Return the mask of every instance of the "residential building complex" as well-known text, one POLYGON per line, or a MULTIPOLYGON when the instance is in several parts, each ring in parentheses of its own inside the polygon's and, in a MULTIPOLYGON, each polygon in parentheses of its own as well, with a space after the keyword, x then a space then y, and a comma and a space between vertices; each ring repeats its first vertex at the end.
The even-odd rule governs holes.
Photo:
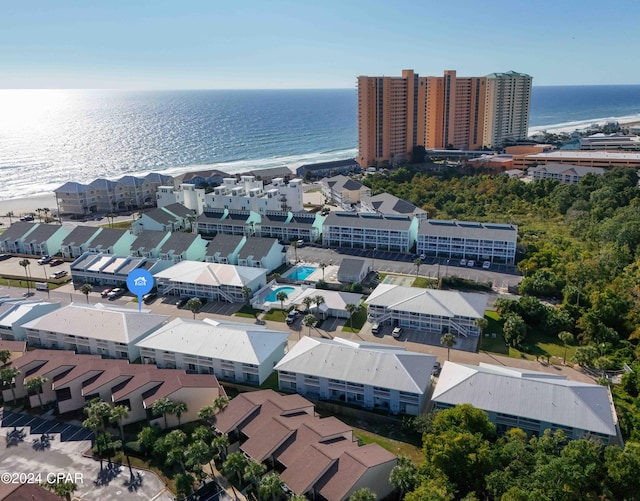
POLYGON ((218 379, 241 383, 260 385, 270 376, 276 363, 285 355, 288 333, 270 330, 258 325, 232 322, 221 322, 209 319, 197 320, 177 318, 159 329, 138 343, 143 363, 154 364, 162 368, 179 368, 190 372, 214 374, 218 379))
POLYGON ((421 220, 418 231, 416 249, 416 254, 458 259, 462 258, 475 260, 511 264, 515 263, 518 229, 516 225, 457 221, 435 220, 421 220))
POLYGON ((379 284, 365 301, 368 308, 369 321, 373 324, 385 324, 396 325, 414 329, 444 334, 448 332, 458 336, 479 336, 479 330, 475 323, 478 318, 483 318, 487 305, 487 296, 483 294, 432 289, 424 289, 386 284, 379 284))
POLYGON ((516 427, 541 437, 545 429, 562 430, 569 439, 598 438, 607 443, 622 444, 616 412, 608 386, 569 381, 564 376, 511 367, 480 363, 479 366, 445 362, 432 397, 436 409, 442 409, 461 404, 470 404, 477 408, 487 411, 489 418, 501 433, 516 427))
POLYGON ((578 184, 581 178, 587 174, 602 175, 607 171, 603 168, 564 164, 548 164, 534 167, 529 167, 526 174, 534 180, 539 179, 555 179, 564 184, 578 184))
POLYGON ((345 160, 341 160, 331 161, 313 164, 306 164, 301 166, 296 169, 296 174, 299 178, 303 178, 307 177, 314 178, 331 177, 340 174, 348 174, 360 170, 360 166, 356 160, 357 159, 347 159, 345 160))
POLYGON ((424 406, 431 383, 431 376, 436 360, 436 356, 407 351, 403 348, 377 343, 368 343, 336 338, 330 340, 319 338, 303 337, 274 368, 278 373, 279 389, 283 391, 296 392, 311 399, 334 400, 373 409, 387 410, 393 413, 418 415, 424 406))
POLYGON ((217 432, 227 434, 232 448, 238 448, 252 460, 273 465, 287 488, 294 493, 328 501, 345 501, 356 491, 365 487, 370 489, 378 499, 382 499, 393 491, 388 477, 397 463, 396 456, 376 444, 358 445, 351 428, 334 417, 318 418, 311 402, 296 394, 283 396, 271 390, 241 393, 216 415, 215 427, 217 432))
POLYGON ((405 160, 417 146, 429 149, 448 148, 471 150, 484 147, 499 148, 507 142, 527 138, 532 77, 517 72, 495 73, 482 77, 458 77, 455 71, 446 71, 442 77, 421 77, 412 70, 403 70, 401 77, 358 77, 358 119, 359 155, 357 159, 362 167, 405 160))
POLYGON ((554 164, 566 164, 591 167, 595 167, 610 168, 619 166, 621 167, 640 168, 640 152, 589 151, 554 150, 544 152, 525 154, 520 155, 514 154, 513 159, 513 167, 522 169, 541 165, 554 164))
POLYGON ((183 205, 188 209, 192 211, 196 214, 200 214, 204 211, 205 195, 205 189, 197 188, 195 184, 183 183, 176 187, 170 186, 159 186, 156 193, 157 201, 157 207, 161 208, 178 203, 183 205))
POLYGON ((320 183, 324 195, 327 200, 344 208, 347 208, 354 204, 359 203, 363 197, 371 196, 371 190, 358 181, 349 177, 343 175, 339 175, 330 178, 322 179, 320 183))
POLYGON ((640 150, 640 136, 631 135, 598 133, 591 136, 580 138, 580 150, 640 150))

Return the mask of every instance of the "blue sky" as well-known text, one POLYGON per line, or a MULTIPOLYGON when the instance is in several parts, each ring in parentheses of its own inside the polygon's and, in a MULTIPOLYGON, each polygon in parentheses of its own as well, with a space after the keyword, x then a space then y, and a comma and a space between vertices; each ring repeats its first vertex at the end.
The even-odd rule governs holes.
POLYGON ((410 67, 422 75, 441 75, 445 69, 455 69, 463 77, 513 70, 532 74, 535 85, 640 84, 640 28, 640 1, 564 0, 384 0, 324 0, 316 2, 305 0, 174 0, 54 0, 0 0, 0 86, 4 88, 135 88, 139 89, 228 88, 354 88, 357 75, 400 75, 402 69, 410 67))

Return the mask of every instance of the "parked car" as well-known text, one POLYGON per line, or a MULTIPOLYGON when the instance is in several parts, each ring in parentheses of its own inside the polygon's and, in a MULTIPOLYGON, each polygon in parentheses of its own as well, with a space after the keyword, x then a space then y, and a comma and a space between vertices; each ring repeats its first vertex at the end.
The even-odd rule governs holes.
POLYGON ((101 293, 101 297, 106 298, 108 295, 113 289, 112 287, 106 287, 101 293))
POLYGON ((484 261, 482 267, 484 269, 490 269, 491 265, 491 262, 489 261, 484 261))
POLYGON ((467 265, 467 260, 465 259, 461 259, 460 262, 460 266, 464 266, 463 267, 467 265))
POLYGON ((63 264, 64 264, 64 260, 60 259, 52 259, 48 264, 51 266, 57 266, 63 264))
POLYGON ((63 270, 55 272, 51 275, 50 276, 51 279, 58 279, 63 277, 67 275, 68 273, 67 271, 63 270))
POLYGON ((34 217, 30 215, 28 215, 20 218, 20 221, 23 222, 27 222, 34 221, 34 217))
POLYGON ((42 257, 37 261, 37 264, 42 265, 50 263, 52 260, 51 256, 47 255, 46 255, 42 257))
POLYGON ((435 376, 439 376, 441 371, 441 366, 440 362, 436 361, 433 367, 432 374, 435 376))
POLYGON ((285 320, 287 324, 291 324, 295 322, 296 318, 301 314, 298 310, 294 309, 289 312, 285 320))
POLYGON ((394 328, 392 332, 392 337, 397 339, 397 338, 401 337, 403 330, 403 328, 398 326, 394 328))
POLYGON ((12 256, 9 254, 0 254, 0 261, 3 261, 11 258, 12 256))
POLYGON ((475 266, 475 262, 474 260, 470 260, 468 261, 467 262, 467 267, 473 267, 475 266))
POLYGON ((113 300, 117 299, 121 297, 125 294, 125 290, 122 288, 113 288, 107 295, 107 296, 109 300, 113 300))
POLYGON ((189 300, 191 298, 187 297, 182 297, 184 298, 180 298, 178 302, 176 304, 177 308, 184 308, 189 300))
POLYGON ((144 303, 145 304, 149 304, 153 302, 157 297, 157 293, 153 292, 143 295, 142 300, 144 303))
POLYGON ((301 239, 300 239, 298 240, 297 241, 297 247, 303 247, 305 243, 305 241, 301 239))
POLYGON ((425 256, 427 255, 423 253, 422 255, 421 253, 419 257, 421 261, 425 261, 427 256, 425 256))

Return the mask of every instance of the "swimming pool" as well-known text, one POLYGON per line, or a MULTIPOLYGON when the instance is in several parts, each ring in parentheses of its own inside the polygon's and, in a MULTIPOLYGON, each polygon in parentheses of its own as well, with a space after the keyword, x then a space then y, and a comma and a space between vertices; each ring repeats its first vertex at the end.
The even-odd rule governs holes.
POLYGON ((284 292, 288 295, 295 291, 295 287, 279 287, 275 289, 265 298, 265 302, 278 302, 277 295, 280 292, 284 292))
POLYGON ((290 279, 303 281, 318 269, 317 267, 307 266, 296 266, 287 274, 285 276, 290 279))

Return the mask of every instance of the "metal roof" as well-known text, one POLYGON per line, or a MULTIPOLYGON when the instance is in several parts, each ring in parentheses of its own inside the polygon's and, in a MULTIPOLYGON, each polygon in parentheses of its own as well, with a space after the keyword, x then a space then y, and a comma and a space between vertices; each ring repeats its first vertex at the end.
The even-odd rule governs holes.
POLYGON ((187 283, 214 286, 228 285, 238 287, 242 287, 255 280, 262 275, 266 276, 266 270, 260 268, 256 268, 224 264, 187 261, 182 261, 156 274, 155 277, 183 283, 187 283))
POLYGON ((340 212, 330 212, 326 217, 322 226, 347 227, 352 227, 376 229, 385 229, 397 231, 407 231, 411 225, 412 219, 405 215, 392 215, 372 213, 340 212))
POLYGON ((484 240, 493 240, 517 242, 518 227, 516 225, 495 223, 487 223, 464 221, 432 220, 421 220, 418 232, 419 235, 434 236, 443 236, 461 238, 484 240))
POLYGON ((607 387, 603 386, 567 380, 564 376, 482 363, 478 366, 445 362, 432 398, 433 401, 454 405, 466 403, 487 411, 508 414, 553 424, 607 435, 616 436, 617 417, 607 387))
POLYGON ((235 362, 259 365, 266 360, 288 340, 288 332, 270 330, 251 324, 231 322, 218 322, 208 319, 203 321, 189 319, 177 318, 137 343, 137 347, 166 351, 235 362))
POLYGON ((348 382, 385 388, 419 394, 423 394, 428 391, 431 381, 431 375, 437 356, 407 351, 403 348, 374 343, 361 343, 339 338, 329 340, 304 336, 275 367, 276 370, 334 379, 348 382))

